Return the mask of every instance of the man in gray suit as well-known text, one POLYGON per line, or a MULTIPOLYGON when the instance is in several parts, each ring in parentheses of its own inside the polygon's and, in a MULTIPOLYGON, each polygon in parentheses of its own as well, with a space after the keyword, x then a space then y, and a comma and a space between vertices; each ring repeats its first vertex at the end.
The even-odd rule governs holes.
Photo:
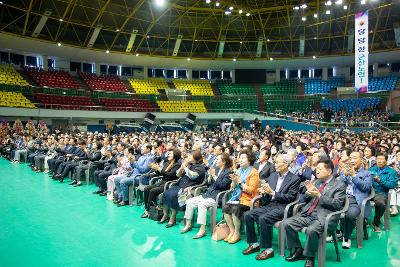
MULTIPOLYGON (((334 167, 331 160, 326 159, 319 162, 316 169, 317 181, 314 183, 309 180, 305 182, 306 194, 301 196, 300 203, 306 203, 304 207, 294 216, 284 221, 284 228, 286 233, 287 247, 290 249, 295 249, 293 253, 284 259, 290 262, 306 259, 305 267, 314 267, 314 256, 318 249, 319 237, 323 231, 327 215, 332 212, 338 211, 342 209, 344 205, 346 196, 346 185, 339 179, 332 177, 334 167), (307 228, 306 233, 307 237, 304 250, 303 250, 297 233, 305 227, 307 228)), ((339 215, 330 221, 329 229, 336 228, 339 220, 339 215)))

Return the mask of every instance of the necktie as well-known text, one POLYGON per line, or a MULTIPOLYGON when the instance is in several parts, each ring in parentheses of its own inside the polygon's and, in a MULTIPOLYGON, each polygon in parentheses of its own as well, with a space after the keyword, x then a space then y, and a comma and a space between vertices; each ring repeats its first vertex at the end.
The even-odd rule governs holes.
MULTIPOLYGON (((311 214, 316 207, 318 203, 319 199, 320 198, 316 197, 315 198, 312 204, 308 210, 307 211, 308 214, 311 214)), ((319 192, 321 195, 326 185, 326 182, 322 183, 319 189, 319 192)))

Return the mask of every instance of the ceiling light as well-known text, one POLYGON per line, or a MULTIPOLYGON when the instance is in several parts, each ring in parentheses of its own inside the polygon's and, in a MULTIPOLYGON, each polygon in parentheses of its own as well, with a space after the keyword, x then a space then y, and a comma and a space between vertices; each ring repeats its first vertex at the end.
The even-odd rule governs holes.
POLYGON ((225 10, 225 15, 230 15, 231 13, 231 11, 227 10, 226 12, 225 10))
POLYGON ((242 14, 243 12, 244 11, 240 9, 238 12, 240 13, 238 14, 242 14))
POLYGON ((190 61, 191 59, 192 58, 187 58, 187 61, 190 61))
POLYGON ((306 9, 307 8, 307 4, 303 4, 300 6, 302 9, 306 9))
POLYGON ((342 5, 343 4, 343 0, 338 0, 334 3, 337 5, 342 5))
POLYGON ((3 4, 3 1, 0 1, 0 4, 3 4))
POLYGON ((318 14, 316 12, 313 16, 314 18, 318 18, 318 14))
POLYGON ((318 39, 316 38, 318 37, 314 37, 314 40, 318 39))
POLYGON ((62 22, 63 20, 64 19, 60 18, 59 21, 62 22))
POLYGON ((236 60, 236 58, 233 58, 234 63, 236 60))
POLYGON ((343 7, 344 10, 347 10, 348 8, 347 4, 346 6, 345 4, 343 7))
POLYGON ((313 59, 316 59, 316 56, 313 56, 313 59))
POLYGON ((270 39, 267 39, 267 42, 270 42, 270 39))
POLYGON ((151 37, 148 35, 147 38, 148 39, 151 37))
POLYGON ((231 10, 235 9, 231 6, 229 8, 229 10, 233 11, 231 10))
POLYGON ((268 60, 273 61, 274 59, 272 57, 268 60))
POLYGON ((208 5, 211 1, 212 0, 206 0, 206 2, 208 5))
POLYGON ((331 13, 331 11, 330 10, 326 10, 325 14, 326 13, 328 15, 332 14, 331 13))
POLYGON ((241 44, 244 42, 240 41, 240 45, 241 44))
POLYGON ((106 50, 107 55, 110 51, 108 50, 106 50))
POLYGON ((367 3, 365 2, 367 1, 363 0, 361 1, 361 5, 365 5, 367 3))
POLYGON ((140 55, 137 53, 136 56, 137 57, 140 55))
POLYGON ((306 21, 306 17, 302 17, 301 19, 302 21, 306 21))
POLYGON ((117 29, 114 31, 118 32, 121 30, 117 29))
POLYGON ((293 6, 293 10, 299 10, 301 8, 299 6, 295 6, 294 8, 293 6))
POLYGON ((158 6, 160 6, 160 7, 165 5, 165 0, 155 0, 155 4, 158 6))
POLYGON ((328 0, 329 1, 325 2, 326 7, 327 6, 331 6, 332 5, 332 1, 328 0))
POLYGON ((220 6, 220 3, 218 2, 217 1, 215 5, 218 7, 220 6))
POLYGON ((250 17, 250 13, 246 13, 247 18, 249 15, 250 17))
POLYGON ((199 40, 195 39, 195 43, 196 42, 199 40))
POLYGON ((57 46, 61 47, 59 46, 63 45, 59 42, 57 44, 57 46))

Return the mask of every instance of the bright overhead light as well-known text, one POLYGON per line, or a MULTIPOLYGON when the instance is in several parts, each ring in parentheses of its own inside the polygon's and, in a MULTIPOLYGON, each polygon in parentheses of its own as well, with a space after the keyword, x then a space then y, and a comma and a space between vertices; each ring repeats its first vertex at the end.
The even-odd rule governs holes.
POLYGON ((299 10, 301 8, 298 6, 293 7, 294 10, 299 10))
POLYGON ((318 14, 316 12, 313 16, 314 18, 318 18, 318 14))
POLYGON ((199 40, 195 39, 195 43, 196 42, 199 40))
POLYGON ((306 17, 302 17, 301 19, 302 21, 306 21, 306 17))
POLYGON ((240 9, 238 12, 240 13, 238 14, 242 14, 243 12, 244 11, 240 9))
POLYGON ((58 20, 61 22, 63 22, 63 19, 61 18, 58 20))
POLYGON ((151 37, 148 35, 147 38, 148 39, 151 37))
POLYGON ((187 61, 190 61, 191 59, 192 58, 187 58, 187 61))
POLYGON ((215 5, 218 7, 220 6, 220 3, 218 2, 217 1, 215 5))
POLYGON ((0 1, 0 4, 3 4, 3 1, 0 1))
POLYGON ((329 1, 325 2, 326 7, 327 6, 331 6, 332 5, 332 1, 328 0, 329 1))
POLYGON ((338 0, 334 3, 337 5, 342 5, 343 4, 343 0, 338 0))
POLYGON ((165 5, 165 0, 155 0, 155 4, 158 6, 160 6, 160 7, 165 5))
POLYGON ((241 44, 244 42, 240 41, 240 45, 241 44))
POLYGON ((316 38, 318 37, 314 37, 314 40, 318 39, 316 38))
POLYGON ((225 10, 225 15, 230 15, 231 13, 231 11, 227 10, 226 12, 225 10))
POLYGON ((270 39, 267 39, 267 42, 270 42, 270 39))
POLYGON ((114 31, 119 32, 120 30, 118 28, 114 31))
POLYGON ((272 57, 268 60, 273 61, 274 59, 272 57))
POLYGON ((235 9, 231 6, 229 8, 229 10, 233 11, 231 10, 235 9))
POLYGON ((61 47, 59 46, 63 45, 59 42, 57 44, 57 46, 61 47))
POLYGON ((236 61, 236 58, 233 58, 233 61, 236 61))
POLYGON ((108 50, 106 50, 107 55, 109 53, 111 52, 108 50))
POLYGON ((140 55, 137 53, 136 56, 137 57, 140 55))
POLYGON ((300 6, 302 9, 306 9, 308 7, 307 4, 303 4, 300 6))
POLYGON ((316 59, 316 56, 313 56, 313 59, 316 59))
POLYGON ((206 2, 208 5, 211 1, 212 0, 206 0, 206 2))
POLYGON ((249 15, 250 17, 250 13, 246 13, 247 18, 249 15))
POLYGON ((331 11, 330 10, 326 10, 325 14, 326 13, 328 15, 332 14, 331 13, 331 11))
POLYGON ((348 8, 347 4, 346 6, 345 4, 343 7, 344 10, 347 10, 348 8))
POLYGON ((367 3, 365 2, 367 1, 363 0, 361 1, 361 5, 365 5, 367 3))

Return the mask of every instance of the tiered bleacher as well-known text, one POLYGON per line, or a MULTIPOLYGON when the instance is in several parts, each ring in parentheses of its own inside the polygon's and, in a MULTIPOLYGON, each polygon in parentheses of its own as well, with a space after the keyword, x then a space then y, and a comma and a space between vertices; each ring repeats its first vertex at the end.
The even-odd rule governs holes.
POLYGON ((165 79, 159 78, 153 78, 144 80, 136 79, 128 79, 129 82, 131 86, 135 91, 138 94, 155 95, 159 95, 159 89, 164 89, 168 88, 168 85, 165 79))
POLYGON ((372 109, 377 108, 381 101, 381 98, 371 97, 370 98, 348 99, 341 99, 331 100, 325 99, 321 101, 321 107, 324 109, 332 109, 332 111, 336 112, 345 111, 349 113, 353 113, 357 110, 359 110, 363 111, 367 109, 372 109))
POLYGON ((52 70, 46 71, 42 69, 37 68, 25 67, 25 71, 38 85, 42 87, 67 88, 78 89, 80 86, 78 82, 75 79, 69 72, 65 71, 52 70))
POLYGON ((156 107, 151 103, 147 100, 136 99, 132 98, 129 99, 125 98, 124 99, 120 98, 100 98, 99 101, 101 103, 108 109, 106 110, 115 111, 119 111, 140 112, 154 112, 156 111, 156 107))
POLYGON ((174 79, 173 82, 176 88, 176 89, 187 90, 185 91, 190 91, 192 95, 197 96, 214 96, 214 94, 209 80, 198 80, 190 82, 191 81, 185 80, 174 79))
POLYGON ((28 99, 20 93, 16 92, 8 92, 0 91, 0 106, 11 107, 33 108, 35 108, 35 105, 28 99))
POLYGON ((49 94, 39 93, 34 95, 35 99, 45 104, 46 104, 45 108, 55 109, 70 110, 98 110, 100 107, 95 107, 96 105, 89 96, 69 96, 65 95, 49 94))
POLYGON ((128 89, 126 85, 121 81, 117 75, 111 75, 101 74, 99 77, 95 74, 90 73, 80 72, 80 76, 91 90, 96 90, 113 91, 120 92, 127 91, 128 89))
POLYGON ((395 90, 398 81, 398 77, 392 76, 387 76, 385 77, 369 77, 368 88, 369 91, 388 91, 395 90))
POLYGON ((10 65, 0 65, 0 84, 14 85, 21 86, 27 86, 30 84, 10 65))
POLYGON ((314 105, 312 100, 288 100, 284 101, 278 100, 273 100, 265 99, 265 106, 266 112, 273 112, 271 113, 279 112, 283 113, 300 112, 309 112, 313 110, 313 105, 314 105))
POLYGON ((338 78, 334 77, 336 78, 329 78, 328 80, 316 79, 307 79, 305 80, 304 89, 304 93, 307 94, 324 94, 328 93, 333 89, 344 86, 344 78, 338 78))
POLYGON ((290 79, 288 80, 284 80, 277 82, 273 84, 267 84, 263 85, 260 87, 262 94, 266 95, 283 94, 292 95, 297 93, 297 80, 290 79))
POLYGON ((222 95, 254 95, 255 93, 254 87, 252 85, 248 84, 225 84, 223 85, 219 85, 219 90, 222 95))
POLYGON ((257 99, 254 97, 247 98, 241 97, 243 98, 231 99, 214 99, 210 101, 210 106, 212 111, 215 112, 226 112, 239 111, 241 112, 246 111, 250 112, 257 111, 259 110, 257 102, 257 99))
POLYGON ((117 92, 109 92, 99 91, 95 91, 93 92, 92 93, 92 98, 96 99, 103 98, 109 98, 126 99, 131 99, 132 97, 133 96, 127 93, 117 92))
POLYGON ((159 106, 162 112, 182 112, 189 113, 187 112, 194 113, 203 113, 207 112, 204 102, 196 101, 190 101, 192 102, 184 101, 156 101, 159 106))

